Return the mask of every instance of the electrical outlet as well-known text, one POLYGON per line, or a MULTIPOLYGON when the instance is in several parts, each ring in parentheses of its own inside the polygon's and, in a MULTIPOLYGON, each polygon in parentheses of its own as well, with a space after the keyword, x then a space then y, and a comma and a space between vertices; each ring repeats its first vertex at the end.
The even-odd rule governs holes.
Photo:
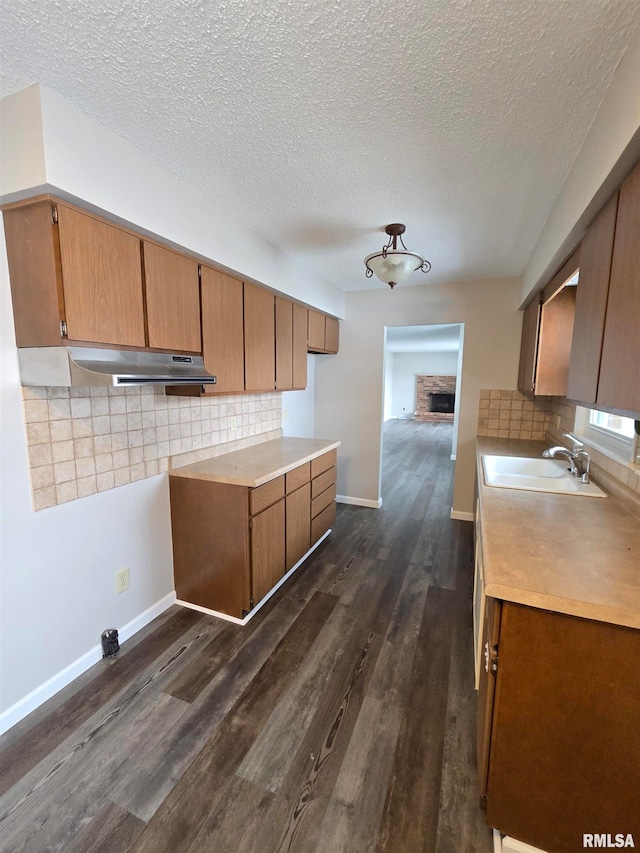
POLYGON ((236 430, 237 426, 237 420, 235 416, 231 416, 229 419, 229 426, 230 430, 236 430))
POLYGON ((116 593, 120 593, 126 590, 130 587, 130 575, 129 568, 127 567, 116 573, 116 593))
POLYGON ((289 420, 288 419, 288 409, 284 408, 283 407, 282 413, 282 417, 283 421, 289 420))

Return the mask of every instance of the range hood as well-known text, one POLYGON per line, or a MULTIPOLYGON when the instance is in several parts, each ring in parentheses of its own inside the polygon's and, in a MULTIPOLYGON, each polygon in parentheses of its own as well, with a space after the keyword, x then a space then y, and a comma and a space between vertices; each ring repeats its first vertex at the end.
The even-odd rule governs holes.
POLYGON ((22 385, 39 386, 129 386, 152 385, 163 386, 216 384, 216 378, 205 370, 202 356, 136 351, 113 350, 82 347, 36 347, 18 349, 21 381, 22 385))

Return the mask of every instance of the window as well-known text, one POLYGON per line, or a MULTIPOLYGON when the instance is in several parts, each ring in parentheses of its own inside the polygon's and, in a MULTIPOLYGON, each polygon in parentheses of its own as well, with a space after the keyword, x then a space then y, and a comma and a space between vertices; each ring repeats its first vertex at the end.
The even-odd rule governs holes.
POLYGON ((635 464, 638 448, 639 437, 635 433, 634 419, 610 413, 578 406, 576 410, 575 431, 591 446, 613 459, 628 464, 635 464))

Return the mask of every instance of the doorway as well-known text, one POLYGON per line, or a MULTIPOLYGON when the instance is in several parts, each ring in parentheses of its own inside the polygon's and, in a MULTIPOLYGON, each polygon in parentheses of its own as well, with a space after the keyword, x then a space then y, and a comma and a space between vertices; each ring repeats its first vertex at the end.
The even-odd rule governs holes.
MULTIPOLYGON (((464 324, 433 324, 414 326, 385 326, 383 402, 382 408, 380 469, 382 473, 385 436, 385 424, 389 432, 391 421, 404 420, 425 424, 425 431, 429 429, 428 424, 451 424, 450 459, 455 461, 457 452, 458 418, 463 356, 464 324)), ((380 495, 384 486, 381 478, 380 495)))

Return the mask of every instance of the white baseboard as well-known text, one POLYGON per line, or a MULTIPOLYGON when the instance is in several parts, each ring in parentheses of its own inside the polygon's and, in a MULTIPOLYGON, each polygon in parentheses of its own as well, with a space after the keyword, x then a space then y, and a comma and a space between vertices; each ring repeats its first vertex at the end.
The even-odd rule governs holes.
POLYGON ((473 512, 469 512, 457 511, 452 508, 450 512, 450 518, 454 520, 474 521, 474 516, 473 512))
POLYGON ((336 502, 346 504, 378 509, 381 508, 383 502, 381 497, 378 501, 368 499, 352 497, 350 496, 336 495, 336 502))
POLYGON ((546 852, 525 843, 509 837, 501 838, 501 834, 496 830, 494 828, 494 850, 496 850, 500 853, 544 853, 546 852), (495 839, 497 834, 500 839, 500 845, 497 849, 495 846, 496 842, 495 839))
POLYGON ((253 608, 243 619, 195 604, 181 600, 176 600, 176 604, 237 624, 244 627, 250 620, 299 567, 319 546, 329 535, 333 531, 330 527, 323 535, 309 550, 253 608))
MULTIPOLYGON (((102 647, 100 643, 87 652, 5 711, 0 716, 0 735, 5 732, 95 664, 102 659, 102 647)), ((159 615, 175 603, 177 594, 173 591, 118 630, 120 642, 125 642, 159 615)))

